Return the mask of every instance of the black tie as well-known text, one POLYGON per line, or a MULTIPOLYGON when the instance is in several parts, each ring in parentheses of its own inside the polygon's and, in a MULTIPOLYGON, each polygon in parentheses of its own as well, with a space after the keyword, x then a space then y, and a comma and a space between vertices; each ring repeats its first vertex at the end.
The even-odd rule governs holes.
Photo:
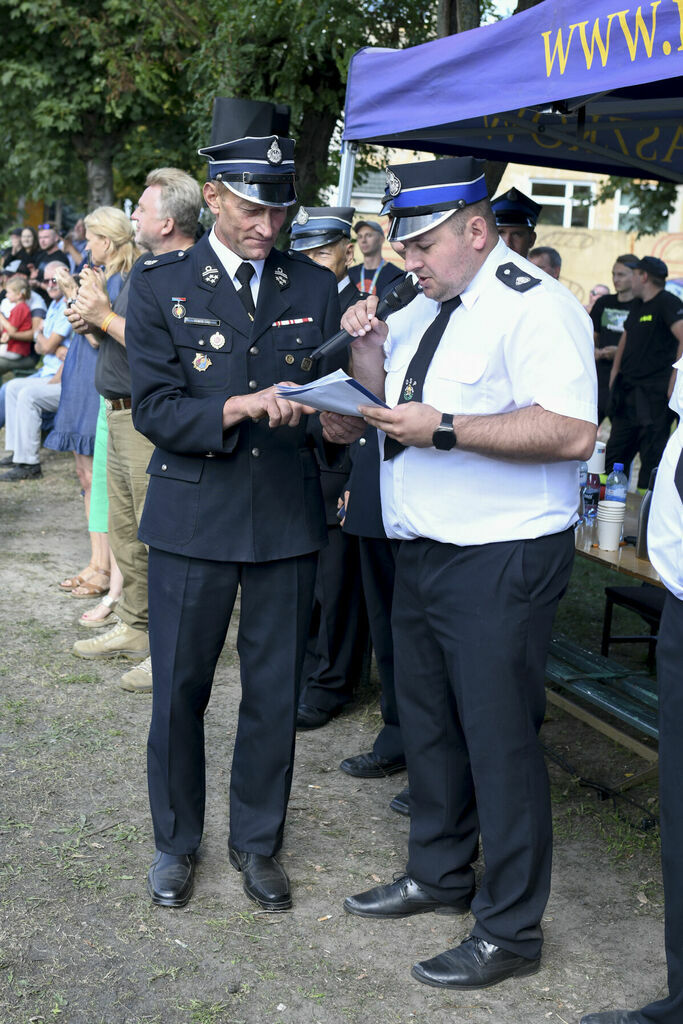
MULTIPOLYGON (((442 302, 440 311, 424 333, 408 367, 397 404, 404 404, 411 401, 421 402, 422 398, 424 381, 432 360, 452 313, 461 303, 460 295, 442 302)), ((387 435, 384 445, 384 461, 391 459, 404 450, 405 446, 399 441, 387 435)))
POLYGON ((253 297, 250 285, 250 281, 255 272, 253 265, 247 262, 242 262, 237 270, 235 275, 241 286, 238 292, 239 297, 251 321, 254 321, 255 307, 253 297))

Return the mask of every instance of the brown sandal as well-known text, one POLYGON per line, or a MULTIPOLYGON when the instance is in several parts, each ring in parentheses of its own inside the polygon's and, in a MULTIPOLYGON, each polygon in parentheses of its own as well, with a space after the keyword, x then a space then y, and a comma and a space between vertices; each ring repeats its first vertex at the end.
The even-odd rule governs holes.
POLYGON ((58 585, 61 590, 71 592, 74 588, 83 584, 94 575, 98 571, 95 566, 89 563, 84 569, 70 577, 63 580, 58 585))
POLYGON ((107 593, 110 585, 109 581, 110 571, 97 568, 89 578, 80 582, 71 592, 71 596, 77 598, 87 598, 100 596, 107 593), (89 581, 96 576, 106 577, 106 581, 103 586, 89 581))

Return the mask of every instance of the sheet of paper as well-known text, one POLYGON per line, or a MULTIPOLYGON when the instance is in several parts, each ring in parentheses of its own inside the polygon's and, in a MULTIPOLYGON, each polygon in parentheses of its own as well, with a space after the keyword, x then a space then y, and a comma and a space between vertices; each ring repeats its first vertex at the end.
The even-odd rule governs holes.
POLYGON ((337 370, 315 381, 302 385, 278 386, 278 394, 283 398, 309 405, 320 411, 326 411, 355 416, 359 415, 358 408, 362 405, 377 405, 388 409, 385 403, 362 385, 341 370, 337 370))

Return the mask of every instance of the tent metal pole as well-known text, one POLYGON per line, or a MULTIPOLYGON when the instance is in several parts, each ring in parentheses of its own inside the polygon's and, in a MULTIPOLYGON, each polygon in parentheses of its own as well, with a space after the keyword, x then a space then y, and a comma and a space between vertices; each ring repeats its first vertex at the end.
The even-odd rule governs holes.
POLYGON ((358 147, 356 143, 344 143, 343 141, 342 145, 340 171, 337 200, 337 205, 342 207, 350 205, 352 190, 356 155, 358 147))

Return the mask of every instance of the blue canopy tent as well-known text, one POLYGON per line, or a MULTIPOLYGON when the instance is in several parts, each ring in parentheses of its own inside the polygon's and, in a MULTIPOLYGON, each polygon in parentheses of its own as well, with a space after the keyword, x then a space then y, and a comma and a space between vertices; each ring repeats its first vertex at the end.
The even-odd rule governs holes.
POLYGON ((607 0, 545 0, 538 6, 500 22, 403 50, 365 48, 353 55, 348 76, 338 203, 349 204, 356 147, 360 142, 448 155, 472 154, 483 158, 683 183, 683 0, 656 0, 637 4, 607 0))

